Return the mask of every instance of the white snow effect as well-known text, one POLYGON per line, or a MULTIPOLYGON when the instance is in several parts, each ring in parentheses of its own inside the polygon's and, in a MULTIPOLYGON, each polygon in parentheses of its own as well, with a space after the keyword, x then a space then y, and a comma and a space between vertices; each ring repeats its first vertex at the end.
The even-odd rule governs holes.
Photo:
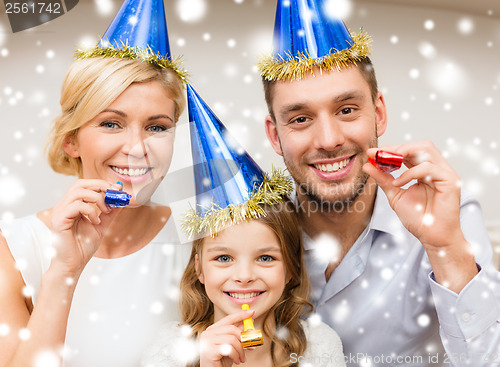
POLYGON ((464 186, 468 192, 469 191, 472 195, 477 196, 481 196, 481 195, 483 191, 483 184, 481 180, 474 178, 472 178, 465 181, 464 186))
POLYGON ((428 213, 429 214, 425 214, 422 219, 422 223, 427 226, 429 226, 433 225, 434 221, 434 217, 433 215, 428 213))
POLYGON ((414 68, 409 71, 409 75, 411 79, 418 79, 420 76, 420 71, 418 69, 414 68))
POLYGON ((153 302, 150 308, 150 312, 154 314, 161 314, 164 310, 164 306, 162 302, 158 301, 154 302, 153 302))
POLYGON ((227 344, 222 344, 220 347, 220 353, 225 356, 229 356, 232 350, 232 349, 231 345, 227 344))
POLYGON ((327 0, 324 4, 325 15, 333 19, 339 19, 337 18, 344 19, 349 18, 352 12, 352 8, 353 8, 352 4, 350 0, 327 0))
POLYGON ((437 56, 437 51, 436 49, 431 43, 427 42, 421 42, 418 47, 418 49, 420 53, 424 58, 428 59, 432 59, 437 56))
POLYGON ((308 317, 307 321, 312 325, 310 326, 317 326, 321 323, 322 319, 320 315, 316 313, 308 317))
POLYGON ((390 41, 392 44, 396 44, 400 41, 399 40, 398 36, 394 35, 390 37, 390 41))
POLYGON ((202 35, 202 39, 205 41, 210 41, 211 37, 211 34, 209 33, 205 33, 202 35))
POLYGON ((314 256, 318 259, 324 261, 335 262, 339 261, 341 253, 341 246, 338 240, 334 237, 326 233, 322 233, 317 237, 316 242, 316 246, 314 250, 314 256))
POLYGON ((134 26, 138 23, 138 17, 135 15, 133 15, 128 18, 128 23, 134 26))
POLYGON ((475 25, 472 19, 467 17, 464 17, 459 20, 457 24, 457 28, 460 33, 464 35, 466 35, 470 34, 474 31, 475 25))
POLYGON ((407 111, 403 111, 401 115, 402 120, 409 120, 410 116, 410 113, 407 111))
POLYGON ((47 50, 46 55, 47 58, 49 59, 53 59, 55 56, 55 52, 52 50, 47 50))
POLYGON ((8 324, 4 323, 0 324, 0 336, 7 336, 10 332, 10 326, 8 324))
POLYGON ((42 351, 36 355, 34 362, 34 367, 59 367, 60 365, 60 359, 56 353, 55 352, 46 350, 47 351, 42 351))
POLYGON ((22 293, 25 298, 29 298, 33 296, 34 294, 34 288, 32 286, 28 285, 27 285, 23 287, 22 292, 22 293))
POLYGON ((186 44, 186 40, 183 38, 178 38, 176 42, 177 46, 182 47, 184 47, 186 44))
POLYGON ((94 0, 98 14, 102 16, 104 16, 111 15, 114 11, 113 1, 111 0, 94 0))
POLYGON ((232 39, 229 39, 227 42, 227 46, 230 48, 234 48, 236 45, 236 40, 232 39))
POLYGON ((394 275, 394 271, 391 269, 387 267, 385 269, 384 267, 380 273, 380 276, 385 280, 390 280, 392 279, 394 275))
POLYGON ((237 64, 233 63, 226 63, 228 64, 224 65, 223 70, 224 75, 228 77, 228 78, 232 78, 238 75, 239 73, 238 67, 237 64))
POLYGON ((201 20, 206 14, 207 10, 207 3, 203 0, 178 0, 176 8, 178 16, 182 21, 187 22, 197 22, 201 20))
POLYGON ((7 48, 3 48, 0 52, 0 55, 3 57, 7 57, 9 54, 9 50, 7 48))
POLYGON ((290 334, 289 329, 283 326, 279 326, 276 330, 275 334, 277 338, 282 340, 286 340, 289 338, 290 334))
POLYGON ((423 313, 424 314, 419 315, 417 319, 417 324, 423 328, 424 328, 430 325, 431 319, 428 315, 423 313))
POLYGON ((344 299, 338 306, 334 308, 333 313, 333 318, 336 323, 341 324, 347 321, 349 316, 351 312, 351 309, 349 303, 344 299))
POLYGON ((468 83, 468 78, 466 73, 462 67, 451 59, 445 58, 437 58, 433 60, 433 62, 428 64, 425 71, 427 78, 427 80, 431 87, 446 96, 451 97, 456 97, 460 96, 467 91, 468 83))
POLYGON ((11 205, 18 204, 21 199, 25 196, 26 192, 23 182, 17 177, 12 175, 0 177, 0 204, 5 205, 11 205))
POLYGON ((429 19, 424 22, 424 28, 429 31, 434 29, 435 25, 434 21, 431 19, 429 19))
MULTIPOLYGON (((87 48, 87 50, 92 48, 95 47, 98 42, 98 39, 93 35, 83 35, 80 39, 77 44, 79 48, 86 50, 87 48)), ((108 44, 102 44, 105 46, 108 44)))
POLYGON ((18 336, 20 340, 25 341, 29 340, 31 338, 31 334, 30 330, 26 328, 23 328, 19 330, 18 336))

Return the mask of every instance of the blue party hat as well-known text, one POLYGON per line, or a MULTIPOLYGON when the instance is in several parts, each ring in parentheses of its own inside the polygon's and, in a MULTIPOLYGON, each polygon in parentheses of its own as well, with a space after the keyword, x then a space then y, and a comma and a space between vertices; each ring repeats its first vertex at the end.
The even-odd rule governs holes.
POLYGON ((163 0, 125 0, 119 11, 96 47, 90 50, 77 50, 74 56, 78 59, 93 57, 115 57, 133 59, 137 59, 154 64, 160 67, 173 69, 184 82, 186 78, 186 72, 181 69, 177 60, 172 60, 169 43, 163 0))
POLYGON ((306 72, 311 72, 314 67, 327 70, 339 70, 366 57, 370 54, 370 38, 363 30, 352 36, 351 35, 342 20, 329 14, 326 0, 278 0, 276 13, 274 33, 274 52, 272 56, 266 58, 259 63, 259 68, 263 77, 268 81, 278 80, 301 79, 306 72))
POLYGON ((290 192, 292 188, 291 181, 281 172, 274 169, 271 175, 266 175, 257 164, 243 148, 232 138, 223 124, 200 97, 190 84, 187 84, 187 94, 196 194, 196 208, 189 211, 183 224, 185 229, 189 236, 201 233, 214 235, 229 224, 234 224, 265 215, 261 205, 278 203, 282 200, 282 196, 290 192))

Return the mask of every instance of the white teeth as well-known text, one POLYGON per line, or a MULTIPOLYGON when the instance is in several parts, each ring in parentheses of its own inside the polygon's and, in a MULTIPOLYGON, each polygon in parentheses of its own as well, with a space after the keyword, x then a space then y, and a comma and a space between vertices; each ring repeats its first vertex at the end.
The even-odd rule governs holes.
POLYGON ((138 177, 144 175, 148 170, 148 168, 144 168, 138 169, 140 168, 134 169, 123 169, 116 167, 113 166, 112 168, 113 170, 121 175, 124 175, 132 177, 138 177))
POLYGON ((334 172, 336 172, 346 167, 350 160, 350 158, 348 158, 342 161, 336 162, 332 164, 320 164, 314 165, 315 168, 323 172, 329 173, 334 172))
POLYGON ((259 292, 254 292, 250 293, 229 293, 230 296, 234 298, 241 299, 247 299, 255 297, 259 295, 261 293, 259 292))

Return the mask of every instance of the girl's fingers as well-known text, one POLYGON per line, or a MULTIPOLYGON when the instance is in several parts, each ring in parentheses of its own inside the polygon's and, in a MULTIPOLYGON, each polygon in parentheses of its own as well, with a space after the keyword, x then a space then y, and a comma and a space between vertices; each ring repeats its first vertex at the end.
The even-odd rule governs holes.
POLYGON ((233 325, 242 321, 247 318, 252 317, 255 312, 254 310, 244 310, 228 315, 222 319, 212 325, 212 326, 217 325, 233 325))

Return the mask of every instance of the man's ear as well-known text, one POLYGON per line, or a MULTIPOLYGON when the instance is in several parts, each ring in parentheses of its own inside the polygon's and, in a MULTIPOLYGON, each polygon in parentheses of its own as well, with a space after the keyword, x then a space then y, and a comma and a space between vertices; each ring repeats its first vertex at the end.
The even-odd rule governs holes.
POLYGON ((377 137, 381 136, 385 133, 387 125, 387 111, 385 101, 383 96, 381 92, 377 92, 377 97, 375 103, 376 122, 377 130, 377 137))
POLYGON ((203 284, 204 284, 204 276, 202 270, 201 272, 201 267, 199 261, 199 257, 197 253, 195 256, 195 267, 196 273, 200 282, 203 284))
POLYGON ((66 136, 64 139, 63 144, 63 148, 66 153, 70 156, 74 158, 76 158, 80 157, 80 155, 77 142, 75 136, 66 136))
POLYGON ((265 126, 266 134, 271 144, 271 145, 276 153, 282 156, 283 155, 279 138, 276 123, 271 116, 272 115, 267 115, 265 121, 265 126))

